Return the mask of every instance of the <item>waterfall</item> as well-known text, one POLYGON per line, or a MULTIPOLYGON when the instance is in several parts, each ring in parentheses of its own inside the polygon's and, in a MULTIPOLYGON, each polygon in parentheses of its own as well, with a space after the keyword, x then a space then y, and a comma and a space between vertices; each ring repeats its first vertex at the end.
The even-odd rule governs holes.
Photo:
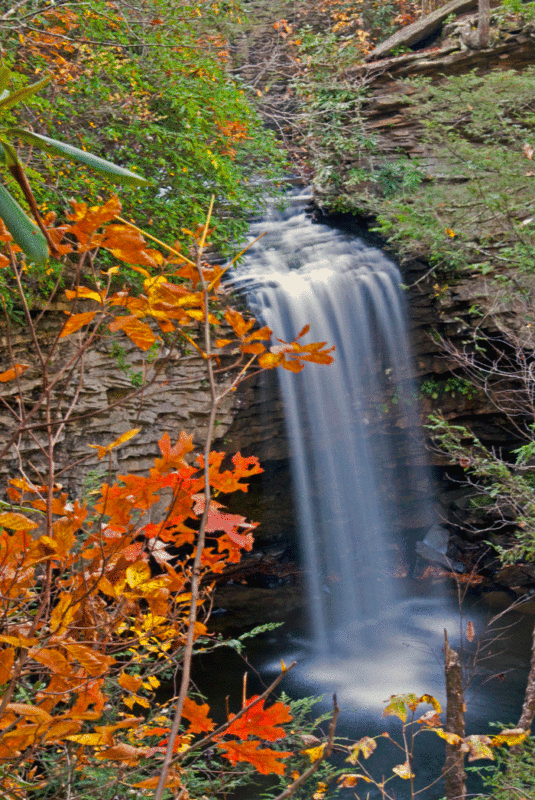
POLYGON ((307 585, 311 624, 317 649, 324 652, 352 639, 356 630, 362 630, 396 604, 392 575, 402 532, 399 507, 413 496, 411 482, 421 482, 419 443, 414 415, 414 391, 411 380, 407 330, 399 270, 385 255, 356 237, 313 222, 296 202, 288 212, 271 216, 251 226, 251 239, 266 231, 266 235, 253 246, 231 279, 235 290, 245 293, 250 310, 280 338, 290 342, 307 323, 311 325, 306 341, 325 341, 336 346, 333 366, 307 364, 298 376, 278 369, 292 462, 293 485, 307 585), (402 469, 394 470, 401 457, 402 469))

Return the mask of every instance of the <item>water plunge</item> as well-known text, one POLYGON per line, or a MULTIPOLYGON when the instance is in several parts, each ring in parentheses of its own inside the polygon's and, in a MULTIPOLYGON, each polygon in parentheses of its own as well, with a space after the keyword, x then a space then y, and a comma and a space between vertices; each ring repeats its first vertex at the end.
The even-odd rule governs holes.
MULTIPOLYGON (((306 341, 325 341, 336 346, 335 363, 329 366, 307 364, 300 375, 278 370, 292 460, 293 483, 306 575, 311 624, 316 648, 321 652, 345 652, 378 637, 373 622, 391 614, 397 605, 392 576, 403 540, 400 509, 425 493, 425 476, 415 416, 405 318, 399 271, 382 253, 359 239, 326 226, 313 224, 301 206, 252 226, 252 238, 267 230, 267 235, 250 250, 247 258, 232 277, 234 287, 247 295, 249 308, 282 339, 290 342, 307 323, 311 325, 306 341)), ((430 524, 423 502, 422 524, 430 524)))

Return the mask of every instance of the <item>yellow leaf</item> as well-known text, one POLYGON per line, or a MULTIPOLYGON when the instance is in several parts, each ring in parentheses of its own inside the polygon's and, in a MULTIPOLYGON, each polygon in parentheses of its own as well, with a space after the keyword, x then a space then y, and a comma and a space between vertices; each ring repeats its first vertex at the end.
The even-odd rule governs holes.
POLYGON ((397 774, 400 778, 405 779, 410 779, 415 777, 410 768, 408 763, 398 765, 393 768, 393 772, 397 774))
POLYGON ((88 446, 98 451, 98 455, 99 461, 108 453, 113 449, 119 446, 130 439, 134 436, 141 431, 141 428, 136 428, 128 431, 124 433, 111 443, 106 446, 102 446, 89 444, 88 446))
POLYGON ((150 568, 148 564, 139 560, 126 568, 126 579, 127 583, 132 589, 136 588, 150 580, 151 576, 150 568))
POLYGON ((0 513, 0 526, 13 530, 29 530, 37 528, 38 524, 19 513, 13 512, 0 513))
POLYGON ((435 697, 428 694, 424 694, 419 698, 418 703, 426 703, 432 705, 435 712, 440 713, 442 709, 440 704, 435 697))
POLYGON ((102 733, 85 733, 83 734, 79 734, 69 735, 65 737, 68 740, 84 746, 97 746, 101 745, 105 743, 102 733))
POLYGON ((67 290, 65 292, 66 297, 69 301, 77 298, 82 299, 91 299, 95 300, 100 304, 102 304, 102 298, 105 292, 99 293, 86 287, 78 287, 75 291, 67 290))
POLYGON ((475 760, 483 759, 494 760, 494 755, 491 748, 491 740, 488 736, 482 735, 471 735, 464 740, 469 748, 468 757, 468 761, 471 762, 475 760))
POLYGON ((350 756, 345 760, 354 765, 357 764, 360 754, 366 759, 373 753, 377 746, 375 739, 368 737, 364 737, 357 742, 351 747, 350 756))
POLYGON ((319 760, 323 755, 324 750, 327 744, 323 743, 316 747, 300 751, 304 755, 308 755, 312 763, 319 760))
POLYGON ((445 739, 449 745, 458 745, 462 744, 464 740, 458 735, 454 733, 444 731, 443 729, 437 728, 432 728, 437 735, 441 738, 445 739))
POLYGON ((71 595, 66 592, 62 592, 57 603, 50 616, 51 632, 60 635, 65 632, 75 617, 76 609, 76 605, 71 595))
POLYGON ((527 738, 527 732, 519 727, 515 729, 511 729, 503 730, 496 736, 491 739, 491 745, 495 747, 505 744, 509 746, 514 746, 521 743, 527 738))
POLYGON ((313 800, 322 800, 325 796, 327 789, 327 784, 323 782, 319 782, 317 787, 317 791, 312 795, 313 800))

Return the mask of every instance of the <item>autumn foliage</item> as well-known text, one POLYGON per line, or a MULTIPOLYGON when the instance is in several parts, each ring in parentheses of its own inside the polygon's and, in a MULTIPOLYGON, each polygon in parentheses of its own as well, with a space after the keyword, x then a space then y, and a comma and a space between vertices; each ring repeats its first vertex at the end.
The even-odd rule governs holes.
MULTIPOLYGON (((0 683, 5 687, 0 708, 0 785, 4 794, 18 798, 68 779, 71 793, 100 765, 107 770, 108 786, 129 786, 152 796, 159 782, 169 792, 188 798, 188 774, 179 765, 208 740, 217 754, 215 771, 246 765, 262 774, 283 774, 290 751, 272 745, 287 736, 284 725, 292 720, 288 707, 279 701, 266 706, 267 696, 254 696, 217 728, 207 703, 187 694, 192 650, 211 646, 207 626, 214 577, 252 548, 255 524, 227 511, 216 497, 247 490, 247 479, 262 471, 256 458, 210 451, 213 423, 203 453, 194 453, 193 437, 182 432, 176 442, 164 433, 150 474, 119 474, 83 498, 71 498, 56 479, 54 462, 55 432, 77 413, 74 400, 58 420, 50 413, 47 442, 48 472, 27 465, 10 481, 0 515, 0 683), (183 688, 178 701, 178 721, 173 731, 173 700, 161 700, 162 685, 181 672, 183 688)), ((209 230, 208 224, 191 233, 191 250, 183 254, 178 244, 152 246, 140 230, 120 217, 119 199, 92 207, 79 202, 61 225, 51 213, 44 220, 70 288, 64 293, 71 306, 51 345, 58 349, 69 336, 75 346, 70 368, 105 336, 127 337, 141 352, 179 336, 196 348, 206 364, 212 395, 212 424, 220 401, 254 370, 280 366, 298 373, 307 360, 326 365, 333 359, 325 343, 301 344, 306 328, 292 342, 272 341, 271 331, 233 309, 223 309, 218 298, 226 267, 209 265, 201 258, 209 230), (125 264, 142 278, 142 288, 136 291, 121 275, 125 264), (96 271, 97 255, 104 252, 114 261, 106 270, 96 271), (213 375, 224 357, 228 379, 216 382, 213 375), (212 345, 212 330, 225 329, 212 345)), ((32 269, 5 228, 0 231, 2 267, 10 277, 31 328, 33 318, 24 284, 32 269)), ((12 417, 16 439, 28 434, 32 410, 21 416, 17 400, 1 400, 12 417)), ((106 445, 88 445, 101 461, 141 432, 133 427, 106 445)), ((0 375, 3 385, 22 379, 29 364, 11 363, 0 375)), ((51 396, 44 387, 36 404, 49 405, 51 396)))

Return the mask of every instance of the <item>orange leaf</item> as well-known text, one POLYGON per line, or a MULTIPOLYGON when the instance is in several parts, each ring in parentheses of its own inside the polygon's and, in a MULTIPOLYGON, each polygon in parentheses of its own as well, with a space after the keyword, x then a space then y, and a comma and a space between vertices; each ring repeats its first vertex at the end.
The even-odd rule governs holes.
POLYGON ((109 323, 108 327, 111 332, 122 330, 141 350, 145 351, 154 345, 158 338, 147 324, 142 322, 132 315, 116 317, 114 321, 109 323))
POLYGON ((102 299, 105 293, 104 291, 98 292, 82 286, 78 286, 76 290, 66 290, 65 293, 67 300, 82 299, 91 299, 96 300, 100 304, 102 304, 102 299))
POLYGON ((13 647, 0 650, 0 685, 8 684, 11 678, 11 671, 14 663, 15 651, 13 647))
POLYGON ((128 691, 135 692, 139 689, 143 681, 143 677, 141 676, 128 675, 126 672, 122 672, 118 679, 118 682, 120 686, 128 691))
POLYGON ((240 349, 243 353, 257 355, 264 353, 266 350, 265 346, 259 342, 254 342, 250 344, 241 345, 240 349))
POLYGON ((87 312, 76 314, 72 314, 70 315, 61 332, 59 338, 65 337, 78 330, 85 325, 92 321, 93 318, 97 312, 93 311, 91 312, 87 312))
POLYGON ((253 318, 246 321, 241 313, 228 307, 225 313, 225 319, 231 326, 238 337, 243 338, 253 325, 257 321, 253 318))
POLYGON ((267 352, 259 356, 258 361, 259 366, 264 369, 270 369, 278 367, 283 362, 284 358, 283 353, 277 353, 267 352))
POLYGON ((251 763, 257 770, 261 774, 284 774, 285 769, 285 765, 279 762, 278 759, 286 758, 293 754, 291 752, 277 751, 270 749, 259 749, 261 742, 256 740, 242 742, 218 742, 217 746, 223 751, 222 755, 230 761, 233 765, 241 761, 251 763))
POLYGON ((16 364, 6 371, 0 374, 0 382, 7 382, 12 380, 21 375, 31 365, 16 364))
POLYGON ((70 655, 77 659, 89 675, 94 676, 98 676, 106 671, 108 667, 115 663, 115 659, 111 656, 100 653, 90 647, 76 643, 68 642, 63 645, 70 655))
POLYGON ((19 513, 13 512, 0 513, 0 526, 12 530, 29 530, 37 528, 38 524, 19 513))
MULTIPOLYGON (((249 701, 250 708, 227 728, 225 735, 231 734, 245 740, 249 736, 255 736, 268 741, 275 741, 285 736, 285 730, 278 725, 293 720, 288 707, 281 702, 277 702, 268 708, 264 710, 264 700, 257 702, 258 696, 253 696, 249 701)), ((233 719, 235 715, 230 715, 229 719, 233 719)))
POLYGON ((182 715, 190 722, 190 726, 188 730, 188 734, 208 732, 212 731, 215 726, 212 720, 207 717, 210 710, 208 704, 198 704, 186 696, 182 715))
POLYGON ((121 761, 128 765, 133 766, 137 765, 140 758, 144 757, 147 753, 147 748, 140 748, 121 742, 119 744, 96 753, 95 757, 100 760, 104 760, 121 761))

